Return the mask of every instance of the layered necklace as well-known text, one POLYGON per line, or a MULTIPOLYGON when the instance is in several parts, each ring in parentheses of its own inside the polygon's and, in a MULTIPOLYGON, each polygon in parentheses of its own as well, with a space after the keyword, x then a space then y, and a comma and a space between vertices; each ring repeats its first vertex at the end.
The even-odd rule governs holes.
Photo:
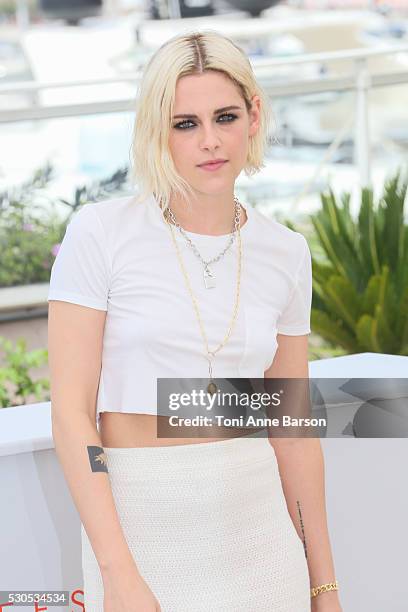
POLYGON ((241 206, 237 198, 234 195, 235 208, 234 225, 234 229, 227 245, 217 256, 207 261, 203 259, 196 246, 186 234, 177 221, 173 211, 168 207, 168 217, 172 220, 172 224, 166 219, 176 251, 180 266, 184 276, 187 288, 190 294, 202 337, 204 342, 206 357, 208 361, 209 369, 209 382, 207 386, 207 392, 211 395, 215 394, 217 390, 217 386, 213 379, 213 370, 212 365, 215 355, 223 348, 230 338, 237 317, 240 298, 241 266, 242 260, 242 245, 240 231, 240 222, 241 206), (214 272, 209 266, 222 258, 231 246, 236 236, 238 236, 238 260, 237 281, 235 301, 232 317, 228 330, 223 340, 214 350, 210 350, 206 333, 202 321, 197 301, 194 295, 174 233, 173 224, 180 232, 201 262, 203 266, 203 275, 205 287, 208 289, 216 287, 216 281, 214 272))

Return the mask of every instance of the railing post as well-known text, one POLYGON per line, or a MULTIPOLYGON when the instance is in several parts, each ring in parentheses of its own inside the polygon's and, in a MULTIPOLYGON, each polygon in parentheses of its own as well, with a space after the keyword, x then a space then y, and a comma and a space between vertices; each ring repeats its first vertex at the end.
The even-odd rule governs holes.
POLYGON ((181 10, 179 0, 168 0, 168 9, 169 17, 173 19, 180 19, 181 17, 181 10))
POLYGON ((26 30, 29 27, 30 23, 29 8, 28 10, 27 0, 16 0, 16 22, 18 27, 20 31, 26 30))
POLYGON ((369 110, 368 94, 371 84, 371 80, 366 58, 360 58, 355 61, 356 73, 356 96, 355 119, 355 134, 354 163, 358 166, 360 177, 360 183, 362 187, 371 185, 370 161, 371 153, 370 149, 369 120, 368 114, 369 110))

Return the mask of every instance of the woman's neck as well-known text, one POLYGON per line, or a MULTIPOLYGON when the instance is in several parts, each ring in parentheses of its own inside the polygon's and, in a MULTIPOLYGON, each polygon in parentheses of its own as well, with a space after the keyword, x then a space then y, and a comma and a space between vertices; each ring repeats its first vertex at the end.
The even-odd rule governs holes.
MULTIPOLYGON (((170 208, 174 214, 177 221, 184 230, 198 234, 217 235, 224 235, 232 232, 234 228, 235 208, 235 201, 226 203, 225 200, 215 204, 194 202, 187 205, 183 202, 172 200, 170 203, 170 208)), ((240 227, 242 227, 247 219, 247 214, 243 206, 240 206, 240 227)))

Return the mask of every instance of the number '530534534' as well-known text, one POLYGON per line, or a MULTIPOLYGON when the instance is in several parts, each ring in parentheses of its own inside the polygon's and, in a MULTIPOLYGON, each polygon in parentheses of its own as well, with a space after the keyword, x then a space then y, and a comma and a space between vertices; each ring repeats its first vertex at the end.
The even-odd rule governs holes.
POLYGON ((71 592, 67 591, 0 591, 0 612, 6 612, 12 608, 18 608, 23 606, 26 610, 28 606, 32 606, 33 612, 41 612, 45 611, 52 612, 54 607, 75 606, 69 608, 69 612, 87 612, 83 600, 84 593, 82 589, 77 589, 71 592))

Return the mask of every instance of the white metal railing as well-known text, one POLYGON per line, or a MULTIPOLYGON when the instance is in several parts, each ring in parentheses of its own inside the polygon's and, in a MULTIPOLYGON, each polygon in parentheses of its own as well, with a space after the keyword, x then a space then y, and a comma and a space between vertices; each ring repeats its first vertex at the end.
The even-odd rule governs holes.
MULTIPOLYGON (((380 56, 401 53, 408 53, 408 44, 403 45, 395 45, 370 49, 363 49, 359 48, 350 50, 326 52, 322 53, 311 53, 292 56, 284 58, 258 58, 250 61, 256 73, 257 69, 315 62, 320 62, 337 60, 358 59, 364 59, 375 56, 380 56)), ((0 85, 0 94, 7 93, 26 92, 39 91, 43 89, 92 85, 101 84, 119 83, 128 81, 133 83, 141 77, 142 69, 119 77, 115 77, 92 79, 57 82, 46 82, 38 83, 30 81, 21 82, 7 85, 4 84, 0 85)))
MULTIPOLYGON (((371 183, 370 155, 370 139, 368 117, 369 108, 368 97, 369 90, 375 88, 408 83, 408 44, 385 46, 369 49, 356 49, 319 53, 304 54, 285 58, 258 58, 251 63, 257 78, 267 93, 275 98, 279 97, 338 91, 355 91, 355 161, 359 171, 361 185, 367 185, 371 183), (312 78, 277 84, 271 78, 272 68, 297 65, 313 62, 327 62, 336 60, 350 60, 354 62, 354 71, 342 76, 312 78), (370 57, 377 56, 394 55, 399 53, 407 54, 407 70, 370 74, 367 63, 370 57)), ((33 106, 29 108, 0 110, 0 123, 27 121, 121 112, 133 112, 136 100, 131 96, 122 99, 105 101, 96 101, 63 105, 33 106)), ((81 86, 104 85, 122 83, 137 85, 141 77, 141 70, 118 77, 101 79, 47 83, 21 82, 16 84, 0 86, 0 94, 37 93, 45 89, 70 88, 81 86)), ((340 145, 341 139, 336 138, 336 146, 340 145)), ((333 145, 329 150, 333 153, 333 145)))

